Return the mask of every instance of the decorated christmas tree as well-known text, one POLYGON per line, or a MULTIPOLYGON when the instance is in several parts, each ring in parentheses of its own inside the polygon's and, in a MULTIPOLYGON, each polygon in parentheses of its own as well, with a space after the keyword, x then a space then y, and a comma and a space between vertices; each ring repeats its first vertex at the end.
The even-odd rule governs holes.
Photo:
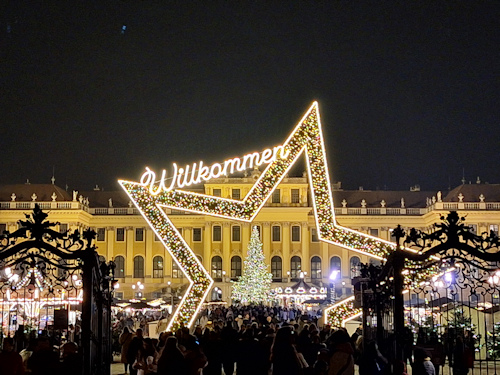
POLYGON ((248 252, 244 264, 243 275, 239 277, 238 281, 233 283, 232 295, 232 299, 240 302, 244 304, 257 304, 266 302, 270 300, 272 278, 272 274, 268 272, 268 265, 266 265, 262 248, 262 244, 260 240, 258 228, 254 227, 252 231, 251 238, 248 247, 248 252))

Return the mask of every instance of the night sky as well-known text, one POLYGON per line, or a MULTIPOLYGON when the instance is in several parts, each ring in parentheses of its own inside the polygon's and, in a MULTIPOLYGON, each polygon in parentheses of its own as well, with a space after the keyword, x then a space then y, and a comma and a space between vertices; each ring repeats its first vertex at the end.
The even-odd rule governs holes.
POLYGON ((206 1, 13 1, 0 2, 0 149, 3 156, 0 165, 0 184, 23 183, 49 183, 54 167, 56 184, 82 190, 98 185, 108 190, 118 189, 117 178, 138 180, 145 166, 170 169, 172 162, 188 164, 202 160, 208 164, 281 144, 314 100, 319 101, 332 181, 342 181, 344 189, 406 189, 418 183, 423 190, 442 190, 459 185, 464 172, 466 180, 500 183, 499 129, 500 121, 500 2, 494 1, 399 1, 286 1, 206 1))

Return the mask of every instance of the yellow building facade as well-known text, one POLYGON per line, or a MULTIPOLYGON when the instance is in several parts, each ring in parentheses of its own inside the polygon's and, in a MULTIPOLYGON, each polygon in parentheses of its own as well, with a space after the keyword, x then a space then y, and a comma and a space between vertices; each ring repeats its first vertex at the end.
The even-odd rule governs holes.
MULTIPOLYGON (((357 273, 357 264, 377 261, 362 253, 318 241, 307 177, 285 177, 252 223, 246 223, 174 210, 167 213, 178 230, 216 282, 207 300, 220 300, 230 303, 231 283, 242 273, 252 226, 259 227, 265 258, 273 277, 273 287, 285 287, 293 284, 303 275, 307 282, 334 287, 337 298, 352 294, 351 278, 357 273), (337 278, 331 280, 332 272, 337 278)), ((53 184, 0 185, 0 231, 15 231, 18 223, 38 203, 42 209, 49 212, 49 221, 59 222, 59 231, 92 228, 97 232, 96 245, 100 254, 117 264, 115 275, 119 283, 116 295, 120 299, 143 298, 178 298, 188 281, 124 192, 96 189, 86 192, 66 191, 53 184)), ((417 186, 405 191, 343 190, 339 182, 332 186, 337 224, 386 240, 391 240, 391 231, 399 224, 406 228, 428 229, 450 210, 456 210, 477 233, 493 231, 497 233, 500 222, 500 185, 478 183, 461 185, 450 191, 421 191, 417 186)), ((234 199, 242 199, 253 185, 260 172, 255 170, 249 175, 237 178, 218 178, 196 188, 200 193, 234 199)))

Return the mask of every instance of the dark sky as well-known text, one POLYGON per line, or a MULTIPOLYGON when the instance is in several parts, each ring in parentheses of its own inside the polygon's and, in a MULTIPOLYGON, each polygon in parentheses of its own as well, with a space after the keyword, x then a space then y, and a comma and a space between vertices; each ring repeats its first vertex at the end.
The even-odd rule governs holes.
POLYGON ((494 1, 371 1, 252 1, 198 2, 140 1, 12 1, 0 2, 0 148, 3 155, 0 165, 0 183, 49 183, 54 166, 57 185, 83 190, 98 184, 108 190, 117 189, 117 178, 137 180, 146 166, 171 169, 171 163, 214 162, 281 144, 314 99, 319 101, 327 147, 332 181, 342 181, 345 188, 386 189, 406 189, 418 183, 422 189, 436 190, 459 185, 464 170, 466 179, 500 183, 499 127, 500 115, 500 2, 494 1))

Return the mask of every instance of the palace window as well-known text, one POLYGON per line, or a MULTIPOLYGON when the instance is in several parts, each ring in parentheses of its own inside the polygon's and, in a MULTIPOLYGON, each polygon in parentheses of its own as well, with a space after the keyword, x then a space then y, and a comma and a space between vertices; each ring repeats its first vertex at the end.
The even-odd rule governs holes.
POLYGON ((241 240, 241 227, 236 225, 232 227, 232 241, 235 242, 240 242, 241 240))
POLYGON ((378 237, 379 235, 379 230, 376 228, 370 228, 369 233, 371 236, 378 237))
POLYGON ((136 278, 144 278, 144 258, 141 256, 138 256, 134 257, 134 270, 133 277, 136 278))
POLYGON ((280 230, 281 230, 280 226, 273 226, 272 229, 272 241, 275 242, 279 242, 281 240, 280 237, 280 230))
POLYGON ((116 241, 119 242, 123 242, 125 239, 125 228, 116 228, 116 241))
POLYGON ((330 259, 330 274, 326 276, 330 279, 332 275, 335 271, 336 279, 338 280, 342 278, 341 265, 341 258, 337 256, 335 256, 330 259))
POLYGON ((301 258, 298 256, 294 256, 291 258, 290 267, 290 275, 292 279, 292 281, 298 281, 299 277, 300 277, 301 267, 301 258))
POLYGON ((114 262, 116 266, 115 269, 115 277, 120 278, 124 278, 125 276, 125 260, 123 256, 117 256, 116 258, 115 256, 114 262))
POLYGON ((282 261, 281 257, 277 256, 273 256, 271 260, 271 269, 272 277, 274 281, 281 281, 282 279, 282 261))
POLYGON ((497 224, 492 224, 488 227, 490 228, 490 232, 492 232, 496 235, 498 236, 499 232, 499 225, 497 224))
POLYGON ((201 236, 202 231, 201 228, 193 228, 193 242, 201 242, 201 236))
POLYGON ((163 276, 163 258, 160 256, 155 256, 153 259, 153 278, 162 278, 163 276))
POLYGON ((135 241, 138 242, 143 242, 144 240, 144 228, 136 228, 135 231, 135 241))
POLYGON ((291 189, 291 203, 300 203, 300 190, 298 189, 291 189))
POLYGON ((172 278, 181 278, 183 277, 183 273, 181 269, 174 260, 172 263, 172 278))
POLYGON ((240 198, 240 189, 232 189, 232 199, 239 200, 240 198))
POLYGON ((221 282, 222 280, 222 258, 219 256, 215 256, 212 258, 211 267, 211 273, 214 280, 215 281, 221 282))
POLYGON ((213 189, 213 196, 220 197, 221 197, 221 189, 213 189))
POLYGON ((314 256, 311 260, 311 278, 314 282, 314 280, 319 280, 322 278, 321 271, 321 258, 317 256, 314 256))
POLYGON ((96 232, 97 232, 96 240, 99 241, 105 241, 106 239, 106 232, 105 228, 97 228, 96 232))
POLYGON ((280 189, 275 189, 272 194, 272 203, 280 203, 280 189))
POLYGON ((220 225, 214 225, 212 229, 213 235, 213 241, 216 242, 220 242, 222 238, 222 229, 220 225))
POLYGON ((3 234, 7 229, 7 225, 5 223, 1 223, 0 226, 0 234, 3 234))
POLYGON ((360 267, 361 261, 360 263, 360 258, 356 256, 352 256, 350 260, 350 268, 351 276, 350 274, 351 279, 360 275, 360 267))
POLYGON ((311 228, 311 241, 314 242, 319 242, 318 234, 317 233, 317 229, 315 228, 311 228))
POLYGON ((242 261, 240 256, 233 256, 231 259, 231 279, 236 280, 237 280, 238 277, 242 275, 242 261))
POLYGON ((299 226, 292 226, 292 232, 291 230, 292 238, 292 242, 300 242, 300 235, 301 227, 299 226))

